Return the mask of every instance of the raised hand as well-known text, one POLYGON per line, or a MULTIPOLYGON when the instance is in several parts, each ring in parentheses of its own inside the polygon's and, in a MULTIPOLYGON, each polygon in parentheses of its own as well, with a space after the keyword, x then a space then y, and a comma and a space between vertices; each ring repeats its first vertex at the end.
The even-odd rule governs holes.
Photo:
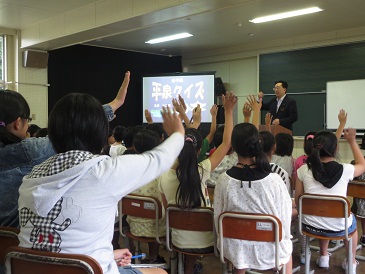
POLYGON ((180 119, 175 110, 174 108, 172 112, 168 106, 162 108, 161 112, 163 120, 163 127, 165 131, 169 136, 175 132, 179 132, 183 134, 185 133, 185 130, 182 124, 180 119))
POLYGON ((148 124, 153 124, 153 121, 151 113, 148 109, 145 109, 144 114, 145 114, 145 118, 148 124))

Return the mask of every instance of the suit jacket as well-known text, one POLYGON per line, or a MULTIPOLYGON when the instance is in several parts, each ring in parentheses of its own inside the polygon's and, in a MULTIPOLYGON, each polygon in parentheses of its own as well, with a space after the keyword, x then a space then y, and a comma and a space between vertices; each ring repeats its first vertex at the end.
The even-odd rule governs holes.
POLYGON ((273 116, 271 120, 279 119, 280 123, 280 125, 290 130, 294 130, 292 124, 297 121, 298 117, 296 101, 288 96, 289 95, 286 95, 281 104, 277 112, 276 110, 277 102, 276 97, 272 98, 269 102, 265 103, 262 103, 262 110, 269 110, 270 114, 273 116))

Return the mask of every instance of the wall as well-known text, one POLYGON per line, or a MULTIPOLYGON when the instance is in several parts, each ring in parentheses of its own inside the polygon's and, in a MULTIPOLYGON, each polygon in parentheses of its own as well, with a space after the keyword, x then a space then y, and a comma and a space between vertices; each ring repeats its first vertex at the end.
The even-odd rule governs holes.
POLYGON ((243 121, 242 109, 243 105, 246 100, 246 96, 250 94, 257 94, 257 83, 258 79, 257 66, 257 57, 252 57, 250 58, 246 58, 228 61, 224 61, 214 62, 196 65, 192 65, 184 67, 184 71, 192 72, 205 71, 216 71, 216 77, 221 77, 227 91, 233 91, 239 98, 237 106, 235 112, 234 120, 235 124, 243 121))
POLYGON ((97 98, 100 102, 105 103, 112 101, 115 97, 124 78, 124 73, 129 70, 131 73, 131 78, 125 103, 116 113, 117 117, 111 122, 111 127, 118 125, 128 126, 141 124, 143 116, 142 101, 142 75, 154 73, 182 72, 181 57, 171 57, 110 49, 88 46, 78 45, 51 51, 49 53, 48 76, 50 85, 49 90, 49 112, 58 100, 65 95, 72 92, 80 92, 90 94, 97 98))

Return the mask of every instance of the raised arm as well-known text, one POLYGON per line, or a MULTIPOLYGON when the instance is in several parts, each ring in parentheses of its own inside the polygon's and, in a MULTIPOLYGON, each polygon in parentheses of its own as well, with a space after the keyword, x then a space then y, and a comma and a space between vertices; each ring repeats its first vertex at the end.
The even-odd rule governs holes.
POLYGON ((267 131, 271 132, 272 116, 269 112, 267 114, 266 112, 265 119, 265 126, 267 131))
POLYGON ((173 106, 175 109, 179 114, 179 116, 184 123, 185 123, 186 127, 189 127, 189 122, 190 122, 186 114, 186 110, 182 104, 181 105, 180 100, 174 98, 172 101, 173 106))
POLYGON ((340 139, 346 124, 347 120, 347 112, 346 114, 345 110, 341 109, 339 112, 338 116, 339 124, 338 129, 337 129, 335 134, 338 140, 340 139))
POLYGON ((212 118, 211 126, 210 127, 210 131, 206 137, 205 139, 207 139, 209 143, 211 143, 213 139, 217 126, 216 120, 218 109, 217 105, 215 104, 211 107, 210 111, 212 118))
POLYGON ((111 102, 109 104, 114 112, 121 106, 124 104, 126 95, 127 95, 127 92, 130 79, 130 73, 128 70, 125 74, 123 82, 114 100, 111 102))
POLYGON ((201 114, 201 108, 199 103, 197 106, 197 107, 194 108, 192 112, 192 117, 190 121, 189 127, 192 128, 198 129, 199 125, 200 127, 202 117, 201 114))
POLYGON ((346 139, 350 146, 353 154, 355 163, 354 167, 355 167, 354 173, 354 177, 360 176, 361 174, 365 173, 365 160, 359 147, 359 146, 356 141, 356 130, 352 128, 351 128, 344 130, 344 138, 346 139))
POLYGON ((256 96, 252 95, 249 95, 247 98, 251 108, 253 112, 252 124, 258 129, 259 129, 260 117, 260 110, 262 105, 262 101, 261 97, 258 102, 256 99, 256 96))
POLYGON ((226 95, 222 95, 222 102, 224 107, 225 115, 225 124, 222 143, 215 151, 210 157, 209 159, 211 163, 211 171, 213 171, 220 163, 229 150, 231 146, 231 139, 233 127, 233 110, 237 102, 237 98, 233 93, 227 92, 226 91, 226 95))
POLYGON ((245 102, 243 106, 242 113, 243 111, 244 121, 246 123, 250 123, 251 114, 252 110, 248 102, 245 102))
POLYGON ((145 118, 148 124, 153 124, 153 121, 151 113, 148 109, 145 109, 144 114, 145 114, 145 118))

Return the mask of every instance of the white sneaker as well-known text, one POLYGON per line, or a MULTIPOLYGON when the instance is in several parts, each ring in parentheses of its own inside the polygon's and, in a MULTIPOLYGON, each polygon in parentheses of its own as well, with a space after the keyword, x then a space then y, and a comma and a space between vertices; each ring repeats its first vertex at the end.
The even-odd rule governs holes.
POLYGON ((325 256, 320 256, 320 258, 318 258, 316 262, 319 267, 322 268, 329 268, 329 255, 325 256))
MULTIPOLYGON (((345 259, 342 264, 342 267, 346 272, 348 268, 347 259, 345 259)), ((356 263, 353 264, 353 270, 352 274, 356 274, 356 268, 359 263, 356 259, 356 263)))

